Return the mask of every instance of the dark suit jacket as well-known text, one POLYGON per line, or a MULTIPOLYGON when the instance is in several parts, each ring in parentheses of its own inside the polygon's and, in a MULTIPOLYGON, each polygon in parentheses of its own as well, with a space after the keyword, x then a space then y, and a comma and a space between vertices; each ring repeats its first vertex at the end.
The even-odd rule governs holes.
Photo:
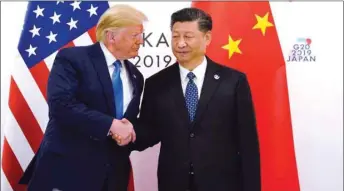
MULTIPOLYGON (((20 183, 28 185, 28 191, 51 191, 54 187, 64 191, 96 191, 101 189, 107 175, 110 183, 109 188, 118 191, 127 191, 130 166, 129 156, 130 150, 126 147, 120 147, 107 135, 115 114, 112 83, 104 55, 98 42, 96 44, 84 47, 77 47, 62 49, 57 55, 48 80, 48 90, 49 122, 39 150, 24 173, 20 183)), ((144 82, 142 74, 128 60, 124 65, 129 72, 134 91, 134 96, 126 111, 124 117, 130 120, 136 120, 139 110, 139 105, 144 82)))
POLYGON ((208 64, 194 124, 190 124, 182 90, 178 62, 173 65, 150 77, 146 81, 139 122, 136 128, 137 135, 136 150, 142 150, 161 142, 158 169, 158 177, 159 191, 185 191, 188 186, 190 162, 194 165, 195 181, 199 191, 260 191, 260 164, 259 147, 257 135, 255 117, 249 85, 245 74, 230 68, 215 63, 207 57, 208 64))

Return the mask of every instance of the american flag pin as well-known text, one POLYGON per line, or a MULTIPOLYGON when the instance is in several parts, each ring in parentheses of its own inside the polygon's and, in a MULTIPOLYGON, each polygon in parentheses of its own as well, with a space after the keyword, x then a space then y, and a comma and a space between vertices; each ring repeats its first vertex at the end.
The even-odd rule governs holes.
POLYGON ((215 74, 214 77, 214 79, 218 80, 220 77, 219 75, 215 74))

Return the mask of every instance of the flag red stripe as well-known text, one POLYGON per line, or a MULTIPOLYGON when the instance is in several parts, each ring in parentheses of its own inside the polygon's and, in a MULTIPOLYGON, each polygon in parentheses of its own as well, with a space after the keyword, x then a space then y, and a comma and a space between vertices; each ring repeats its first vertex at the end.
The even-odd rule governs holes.
POLYGON ((5 136, 3 146, 2 168, 4 173, 13 190, 16 191, 26 191, 26 187, 27 186, 18 184, 19 181, 23 173, 23 171, 16 157, 7 140, 5 136))
POLYGON ((128 191, 135 191, 134 184, 133 170, 131 166, 130 170, 129 183, 128 187, 128 191))
POLYGON ((41 140, 43 136, 43 133, 37 121, 24 98, 17 85, 13 78, 11 78, 10 88, 9 103, 9 107, 13 115, 16 120, 33 151, 36 153, 39 147, 41 140))
POLYGON ((48 68, 47 67, 47 66, 43 59, 42 61, 37 64, 31 68, 30 67, 30 71, 40 90, 46 101, 47 101, 47 85, 49 74, 50 73, 48 68))
POLYGON ((96 27, 97 26, 93 27, 89 30, 88 29, 88 33, 94 44, 95 43, 97 42, 96 37, 96 27))
POLYGON ((76 45, 72 42, 74 41, 71 41, 65 45, 61 48, 60 49, 71 47, 74 47, 76 45))

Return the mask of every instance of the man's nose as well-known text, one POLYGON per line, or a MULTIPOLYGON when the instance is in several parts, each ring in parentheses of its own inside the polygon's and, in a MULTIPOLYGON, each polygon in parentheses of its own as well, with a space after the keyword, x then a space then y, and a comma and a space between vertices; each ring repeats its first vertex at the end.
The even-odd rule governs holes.
POLYGON ((177 44, 178 48, 184 48, 186 46, 186 42, 182 39, 178 41, 177 44))
POLYGON ((138 42, 139 44, 143 44, 144 39, 143 38, 143 34, 142 34, 138 36, 138 42))

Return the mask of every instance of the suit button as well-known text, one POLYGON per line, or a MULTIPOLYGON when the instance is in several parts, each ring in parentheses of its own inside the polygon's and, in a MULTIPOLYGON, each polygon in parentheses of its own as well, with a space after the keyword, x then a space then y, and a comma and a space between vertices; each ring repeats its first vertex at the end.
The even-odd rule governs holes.
POLYGON ((194 133, 190 133, 190 138, 193 138, 195 136, 194 133))

